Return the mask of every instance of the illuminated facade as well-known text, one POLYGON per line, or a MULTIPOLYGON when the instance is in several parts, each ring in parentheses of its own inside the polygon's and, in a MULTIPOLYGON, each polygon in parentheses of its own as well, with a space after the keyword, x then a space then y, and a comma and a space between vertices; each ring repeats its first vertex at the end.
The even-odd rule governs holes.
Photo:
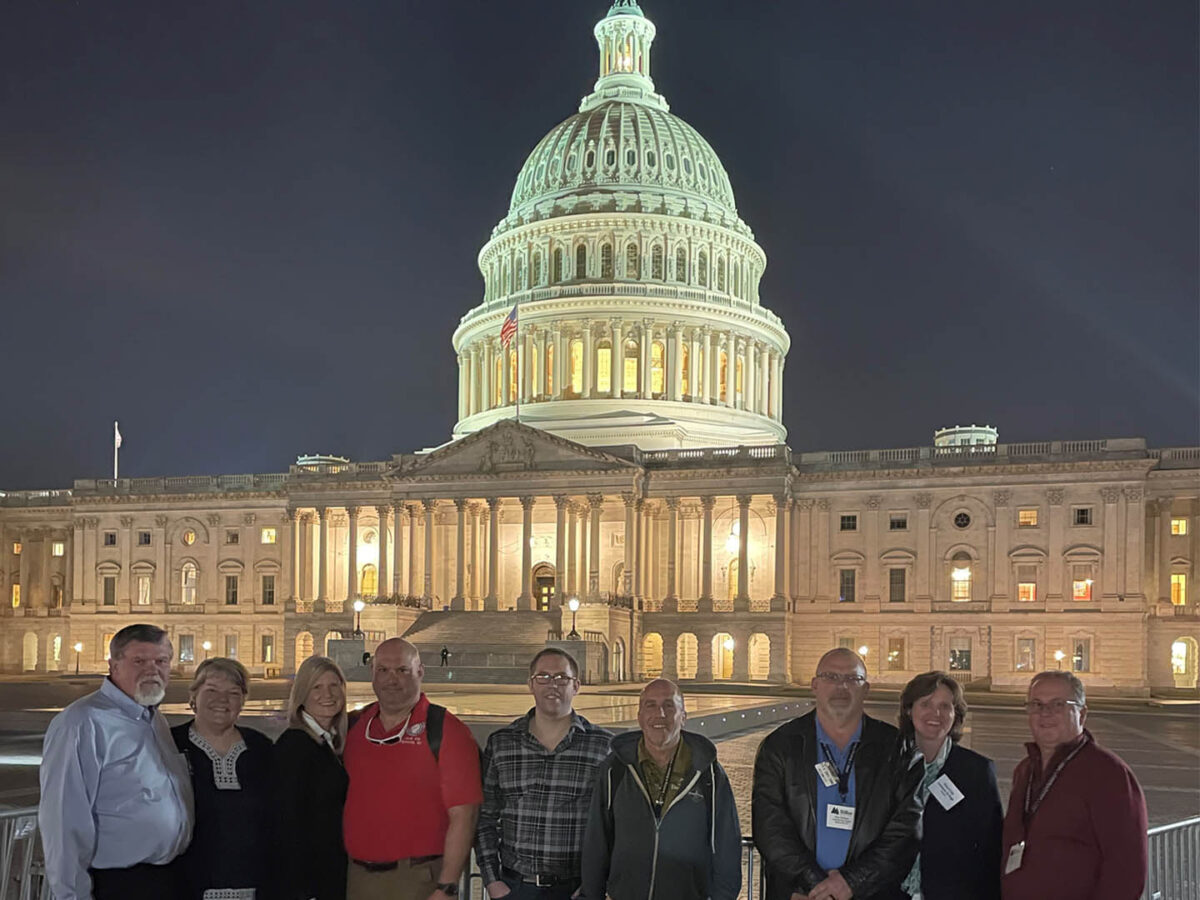
POLYGON ((705 139, 667 110, 649 75, 654 27, 632 0, 619 0, 595 29, 602 62, 594 93, 535 147, 517 179, 510 208, 479 255, 485 294, 452 335, 459 366, 457 439, 435 450, 371 462, 307 456, 280 474, 77 481, 71 489, 0 495, 0 666, 11 672, 102 671, 107 637, 133 620, 161 622, 171 633, 185 674, 207 655, 235 655, 259 675, 286 674, 303 658, 355 629, 357 600, 368 645, 401 633, 432 649, 449 643, 468 674, 502 673, 525 648, 576 631, 593 680, 664 674, 684 680, 807 681, 821 652, 839 644, 864 652, 875 683, 901 684, 929 668, 949 669, 962 680, 1015 691, 1042 667, 1073 668, 1093 690, 1129 693, 1196 687, 1199 628, 1195 563, 1200 557, 1200 448, 1149 449, 1139 438, 1003 444, 989 425, 944 429, 929 447, 793 454, 783 442, 782 380, 788 333, 758 297, 766 259, 736 209, 727 174, 705 139), (517 304, 516 339, 504 348, 499 326, 517 304), (576 615, 564 610, 568 596, 581 600, 576 615))

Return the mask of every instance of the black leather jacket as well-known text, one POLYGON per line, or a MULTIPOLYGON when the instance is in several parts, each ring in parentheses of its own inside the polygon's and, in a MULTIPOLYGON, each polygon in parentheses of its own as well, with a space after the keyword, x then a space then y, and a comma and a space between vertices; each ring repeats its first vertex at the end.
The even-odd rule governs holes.
MULTIPOLYGON (((856 785, 856 811, 847 860, 839 870, 857 900, 903 897, 898 887, 910 870, 919 848, 922 807, 917 791, 924 767, 909 765, 896 728, 864 715, 860 744, 854 762, 856 785)), ((760 746, 755 763, 752 802, 753 839, 763 858, 767 880, 766 900, 788 900, 793 892, 805 894, 828 875, 816 861, 816 765, 818 757, 814 711, 787 723, 770 734, 760 746)))

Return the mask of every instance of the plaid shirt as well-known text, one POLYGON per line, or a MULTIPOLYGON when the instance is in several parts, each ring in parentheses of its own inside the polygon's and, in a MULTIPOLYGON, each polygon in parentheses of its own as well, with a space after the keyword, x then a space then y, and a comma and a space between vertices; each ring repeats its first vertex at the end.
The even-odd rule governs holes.
POLYGON ((485 885, 500 879, 502 865, 526 875, 579 876, 582 846, 596 766, 609 755, 612 735, 573 712, 570 729, 553 752, 547 750, 530 731, 534 710, 490 735, 483 757, 483 802, 479 816, 475 851, 485 885))

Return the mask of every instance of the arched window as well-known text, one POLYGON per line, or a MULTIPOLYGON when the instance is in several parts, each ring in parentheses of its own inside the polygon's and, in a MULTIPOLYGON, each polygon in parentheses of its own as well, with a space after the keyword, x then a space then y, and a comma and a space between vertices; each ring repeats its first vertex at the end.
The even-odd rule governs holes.
POLYGON ((714 680, 728 680, 732 678, 733 666, 733 659, 736 643, 729 633, 719 633, 713 637, 711 644, 712 664, 712 676, 714 680))
POLYGON ((690 396, 690 379, 689 375, 690 361, 690 348, 686 339, 682 345, 682 350, 680 359, 681 375, 681 391, 683 396, 690 396))
POLYGON ((493 387, 493 407, 497 407, 501 405, 503 401, 503 394, 502 390, 503 382, 503 360, 501 355, 496 355, 494 362, 493 387))
POLYGON ((300 664, 313 655, 314 651, 314 640, 312 634, 307 631, 302 631, 295 637, 295 666, 299 667, 300 664))
POLYGON ((636 244, 630 243, 626 249, 626 278, 640 278, 640 255, 639 250, 636 244))
POLYGON ((726 351, 722 350, 719 355, 719 399, 722 403, 727 401, 728 356, 726 351))
POLYGON ((614 167, 616 162, 616 151, 614 147, 610 146, 606 149, 604 163, 606 168, 610 169, 614 167))
POLYGON ((556 248, 553 252, 553 261, 551 277, 555 282, 565 280, 564 261, 563 252, 561 248, 556 248))
POLYGON ((585 245, 581 244, 576 249, 575 279, 582 279, 586 278, 586 273, 587 251, 585 245))
POLYGON ((598 343, 596 350, 596 368, 597 390, 601 394, 610 392, 612 388, 612 374, 611 370, 612 358, 612 345, 607 339, 598 343))
POLYGON ((664 276, 664 256, 662 246, 657 244, 652 248, 651 265, 651 277, 656 280, 663 280, 664 276))
POLYGON ((735 260, 732 267, 732 285, 731 283, 732 292, 737 296, 743 296, 743 292, 741 282, 740 267, 739 263, 735 260))
POLYGON ((740 396, 744 394, 743 379, 743 360, 740 355, 736 357, 735 366, 735 396, 740 396))
POLYGON ((197 566, 191 562, 185 562, 182 567, 181 572, 181 603, 190 605, 195 603, 198 575, 197 566))
POLYGON ((661 635, 657 633, 651 633, 644 636, 642 643, 642 674, 648 678, 656 678, 661 676, 663 672, 663 643, 661 635))
POLYGON ((972 579, 971 558, 968 553, 961 551, 954 554, 951 560, 951 570, 950 574, 951 586, 951 600, 959 602, 971 601, 971 585, 972 579))
POLYGON ((526 287, 525 278, 525 269, 523 257, 518 256, 515 262, 515 285, 517 290, 522 290, 526 287))
POLYGON ((518 356, 516 348, 512 347, 508 352, 509 360, 509 380, 508 403, 516 403, 518 385, 518 356))
POLYGON ((506 262, 502 265, 501 288, 504 294, 511 293, 512 289, 511 275, 508 263, 506 262))
POLYGON ((687 282, 687 255, 685 247, 679 247, 676 252, 675 271, 675 280, 678 282, 687 282))
POLYGON ((540 359, 540 354, 537 341, 533 341, 531 348, 532 355, 529 375, 533 389, 532 393, 536 395, 541 371, 539 367, 540 359))
POLYGON ((726 263, 724 257, 720 257, 717 262, 717 290, 723 292, 726 290, 726 263))
POLYGON ((374 564, 368 563, 361 566, 360 581, 360 594, 364 597, 373 597, 378 595, 378 580, 377 569, 374 564))
POLYGON ((635 340, 626 340, 624 347, 624 358, 623 391, 635 394, 639 391, 639 370, 640 344, 635 340))
POLYGON ((701 287, 708 288, 708 258, 705 251, 700 251, 698 255, 698 282, 701 287))
POLYGON ((583 386, 583 340, 576 338, 571 341, 569 347, 570 371, 570 392, 577 397, 582 394, 583 386))
POLYGON ((545 392, 546 396, 552 396, 554 391, 554 359, 555 347, 553 342, 549 342, 546 348, 545 373, 545 392))
POLYGON ((614 276, 614 271, 613 250, 612 245, 606 242, 602 244, 600 249, 601 267, 600 277, 603 279, 612 279, 614 276))
POLYGON ((656 340, 651 343, 651 393, 656 396, 663 393, 665 389, 665 368, 664 364, 665 354, 665 348, 662 341, 656 340))
POLYGON ((542 281, 542 257, 540 251, 535 251, 533 258, 532 277, 532 286, 540 286, 542 281))

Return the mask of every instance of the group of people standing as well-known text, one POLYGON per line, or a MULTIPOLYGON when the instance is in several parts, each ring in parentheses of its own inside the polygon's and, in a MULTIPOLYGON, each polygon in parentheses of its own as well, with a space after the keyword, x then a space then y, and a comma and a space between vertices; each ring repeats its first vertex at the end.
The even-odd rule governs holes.
MULTIPOLYGON (((189 693, 194 719, 169 730, 160 711, 173 652, 163 629, 135 624, 116 633, 110 648, 110 674, 98 691, 66 707, 47 730, 41 775, 40 823, 51 895, 60 900, 455 900, 473 849, 489 900, 736 900, 742 887, 742 838, 733 791, 711 740, 684 729, 688 717, 680 688, 666 678, 649 682, 638 697, 638 729, 614 736, 573 709, 580 683, 578 663, 563 648, 545 647, 529 664, 530 711, 490 735, 482 753, 466 724, 421 692, 424 670, 417 648, 400 638, 382 642, 371 659, 375 702, 348 716, 344 676, 333 660, 312 656, 297 671, 287 709, 288 727, 275 742, 237 722, 249 687, 246 669, 234 659, 208 659, 197 668, 189 693)), ((753 839, 763 859, 767 900, 1137 900, 1146 878, 1146 813, 1142 792, 1130 770, 1087 732, 1084 688, 1070 672, 1044 672, 1032 679, 1026 703, 1033 740, 1015 773, 1008 812, 1004 817, 993 762, 959 745, 967 710, 959 684, 942 672, 915 677, 902 692, 898 728, 863 713, 869 685, 863 660, 846 648, 824 654, 811 682, 816 708, 774 730, 762 743, 753 768, 753 839)))

